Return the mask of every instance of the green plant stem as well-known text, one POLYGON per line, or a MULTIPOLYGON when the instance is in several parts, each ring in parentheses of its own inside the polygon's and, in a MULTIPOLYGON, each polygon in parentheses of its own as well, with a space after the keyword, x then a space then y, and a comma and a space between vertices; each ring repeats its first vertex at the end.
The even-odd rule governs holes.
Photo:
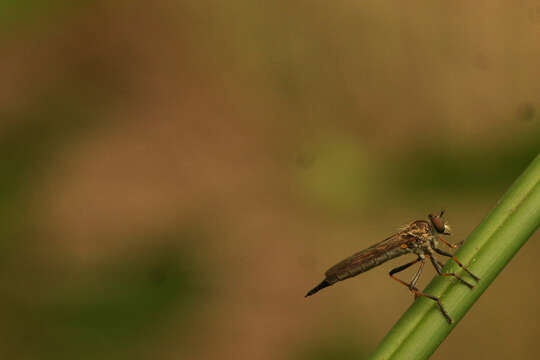
MULTIPOLYGON (((540 226, 540 153, 525 171, 515 182, 495 207, 475 230, 471 234, 456 254, 456 257, 481 279, 473 290, 450 278, 437 276, 427 287, 425 292, 439 297, 454 321, 452 325, 446 321, 433 301, 425 298, 418 298, 384 338, 370 358, 371 360, 390 359, 427 359, 448 335, 475 302, 528 239, 540 226)), ((451 260, 444 267, 444 272, 455 272, 471 283, 475 281, 451 260)))

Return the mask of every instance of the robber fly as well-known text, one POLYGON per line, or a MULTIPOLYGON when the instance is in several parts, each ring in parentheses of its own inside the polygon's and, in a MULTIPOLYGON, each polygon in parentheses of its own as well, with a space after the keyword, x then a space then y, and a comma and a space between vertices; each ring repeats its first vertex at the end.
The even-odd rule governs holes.
POLYGON ((434 257, 434 253, 451 258, 475 280, 481 280, 469 271, 455 256, 438 248, 439 241, 452 248, 456 248, 458 246, 444 240, 437 234, 448 235, 452 234, 449 226, 442 218, 444 210, 438 215, 429 214, 429 221, 421 220, 414 221, 403 227, 401 231, 378 243, 347 258, 330 268, 325 274, 325 279, 305 295, 307 297, 339 281, 347 279, 369 270, 391 259, 407 254, 412 253, 417 255, 417 259, 393 269, 389 273, 391 278, 406 286, 416 297, 421 296, 434 300, 438 305, 443 315, 449 323, 453 321, 437 297, 420 292, 415 286, 421 274, 426 258, 430 260, 439 275, 455 277, 458 281, 472 289, 474 286, 454 273, 443 273, 442 268, 443 264, 434 257), (394 275, 417 263, 421 263, 419 268, 409 283, 399 279, 394 275))

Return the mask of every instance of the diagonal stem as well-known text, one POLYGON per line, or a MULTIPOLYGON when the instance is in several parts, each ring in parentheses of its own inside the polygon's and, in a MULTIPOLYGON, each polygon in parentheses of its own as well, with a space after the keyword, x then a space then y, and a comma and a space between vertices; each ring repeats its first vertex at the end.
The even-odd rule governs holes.
MULTIPOLYGON (((385 359, 427 359, 436 349, 521 247, 540 226, 540 155, 538 155, 524 172, 515 182, 495 207, 471 234, 456 255, 475 274, 481 278, 476 287, 472 290, 457 282, 451 282, 444 278, 437 277, 428 285, 425 292, 439 297, 455 321, 452 325, 448 324, 431 302, 418 298, 384 338, 370 358, 374 360, 385 359)), ((460 274, 465 272, 450 260, 444 268, 444 272, 460 274)))

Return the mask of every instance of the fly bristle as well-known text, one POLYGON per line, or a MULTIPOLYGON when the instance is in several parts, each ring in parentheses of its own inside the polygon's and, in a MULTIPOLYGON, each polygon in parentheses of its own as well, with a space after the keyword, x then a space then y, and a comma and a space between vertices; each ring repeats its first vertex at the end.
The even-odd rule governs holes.
POLYGON ((400 232, 409 229, 410 225, 411 224, 405 224, 401 226, 398 229, 400 232))

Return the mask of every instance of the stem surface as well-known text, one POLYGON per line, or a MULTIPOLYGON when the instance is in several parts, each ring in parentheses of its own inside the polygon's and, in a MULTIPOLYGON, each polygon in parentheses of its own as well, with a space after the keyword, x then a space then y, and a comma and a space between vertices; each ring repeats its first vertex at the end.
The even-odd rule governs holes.
POLYGON ((433 301, 425 298, 418 298, 384 338, 370 358, 371 360, 392 359, 427 359, 448 335, 475 302, 528 239, 540 226, 540 153, 525 171, 514 183, 495 207, 470 235, 460 249, 456 252, 456 257, 476 275, 482 280, 476 282, 451 260, 446 263, 443 272, 454 272, 476 286, 472 290, 456 281, 438 275, 427 287, 424 292, 439 297, 454 321, 452 325, 446 321, 433 301))

